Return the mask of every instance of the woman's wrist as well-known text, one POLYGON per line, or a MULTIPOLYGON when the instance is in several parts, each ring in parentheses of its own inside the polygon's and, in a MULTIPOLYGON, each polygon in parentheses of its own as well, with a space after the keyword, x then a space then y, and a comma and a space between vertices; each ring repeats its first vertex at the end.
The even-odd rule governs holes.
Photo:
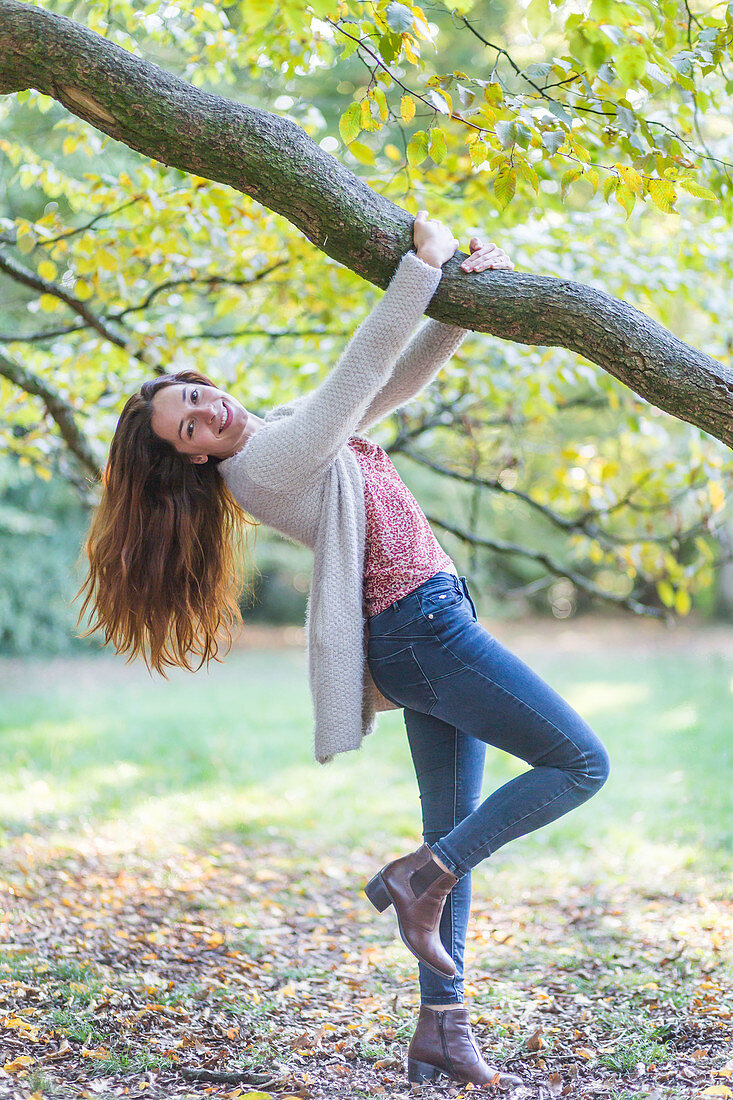
POLYGON ((444 260, 441 260, 438 252, 427 247, 423 247, 416 250, 417 257, 425 263, 437 268, 442 267, 444 260))

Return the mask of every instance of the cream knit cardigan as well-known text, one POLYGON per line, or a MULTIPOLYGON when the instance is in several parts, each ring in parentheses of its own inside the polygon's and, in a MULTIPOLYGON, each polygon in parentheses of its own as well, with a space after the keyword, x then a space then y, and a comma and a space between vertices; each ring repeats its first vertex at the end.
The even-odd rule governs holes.
POLYGON ((442 278, 442 269, 427 265, 411 250, 402 259, 384 295, 357 330, 333 371, 316 389, 268 412, 263 423, 240 451, 220 463, 218 469, 240 506, 254 518, 314 550, 314 570, 305 619, 310 683, 314 716, 314 756, 323 765, 339 753, 359 748, 363 738, 374 730, 381 697, 369 673, 366 657, 368 622, 363 613, 363 572, 366 523, 363 480, 358 461, 346 443, 351 436, 366 429, 420 391, 432 379, 465 337, 467 330, 429 319, 404 348, 442 278))

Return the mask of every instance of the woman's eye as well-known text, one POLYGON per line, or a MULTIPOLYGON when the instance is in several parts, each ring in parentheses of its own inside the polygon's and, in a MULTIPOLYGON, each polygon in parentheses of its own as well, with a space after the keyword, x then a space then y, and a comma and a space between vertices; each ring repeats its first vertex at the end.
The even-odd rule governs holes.
POLYGON ((198 391, 197 389, 193 389, 191 393, 191 399, 192 403, 196 402, 198 398, 198 391))
POLYGON ((193 421, 190 421, 187 427, 187 435, 189 439, 191 439, 193 435, 194 424, 193 421))

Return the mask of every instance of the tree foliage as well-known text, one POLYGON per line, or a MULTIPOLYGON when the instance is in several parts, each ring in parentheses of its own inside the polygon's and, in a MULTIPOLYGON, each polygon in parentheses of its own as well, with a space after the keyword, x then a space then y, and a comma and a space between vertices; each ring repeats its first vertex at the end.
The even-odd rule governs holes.
MULTIPOLYGON (((731 236, 731 130, 729 65, 733 6, 593 1, 577 5, 535 0, 520 10, 459 2, 426 10, 409 4, 293 0, 152 4, 114 1, 107 5, 46 3, 132 53, 152 60, 198 87, 239 99, 299 125, 319 148, 349 168, 376 193, 412 214, 421 206, 450 223, 464 245, 475 232, 508 248, 520 271, 549 275, 619 296, 727 366, 731 236)), ((7 293, 0 308, 3 446, 41 467, 59 459, 70 477, 96 470, 126 393, 151 373, 190 365, 215 374, 257 412, 318 383, 375 297, 356 276, 314 248, 287 219, 230 187, 141 156, 32 89, 0 100, 0 172, 7 189, 0 241, 0 278, 7 293)), ((583 357, 556 347, 530 347, 472 334, 433 390, 407 409, 380 438, 404 458, 403 473, 432 463, 436 486, 447 480, 430 517, 454 553, 469 547, 476 571, 512 561, 505 589, 570 576, 575 591, 599 594, 636 609, 670 607, 681 613, 713 582, 730 467, 729 452, 705 431, 667 416, 583 357)), ((19 6, 0 0, 0 19, 19 6)))

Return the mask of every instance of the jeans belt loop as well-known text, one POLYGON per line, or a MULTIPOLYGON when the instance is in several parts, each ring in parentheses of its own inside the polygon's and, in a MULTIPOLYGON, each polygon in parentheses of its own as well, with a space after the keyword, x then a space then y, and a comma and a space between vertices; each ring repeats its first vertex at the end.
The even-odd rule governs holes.
POLYGON ((477 612, 474 604, 468 589, 467 582, 465 576, 462 576, 457 579, 459 580, 464 593, 472 609, 474 619, 477 620, 477 612))

